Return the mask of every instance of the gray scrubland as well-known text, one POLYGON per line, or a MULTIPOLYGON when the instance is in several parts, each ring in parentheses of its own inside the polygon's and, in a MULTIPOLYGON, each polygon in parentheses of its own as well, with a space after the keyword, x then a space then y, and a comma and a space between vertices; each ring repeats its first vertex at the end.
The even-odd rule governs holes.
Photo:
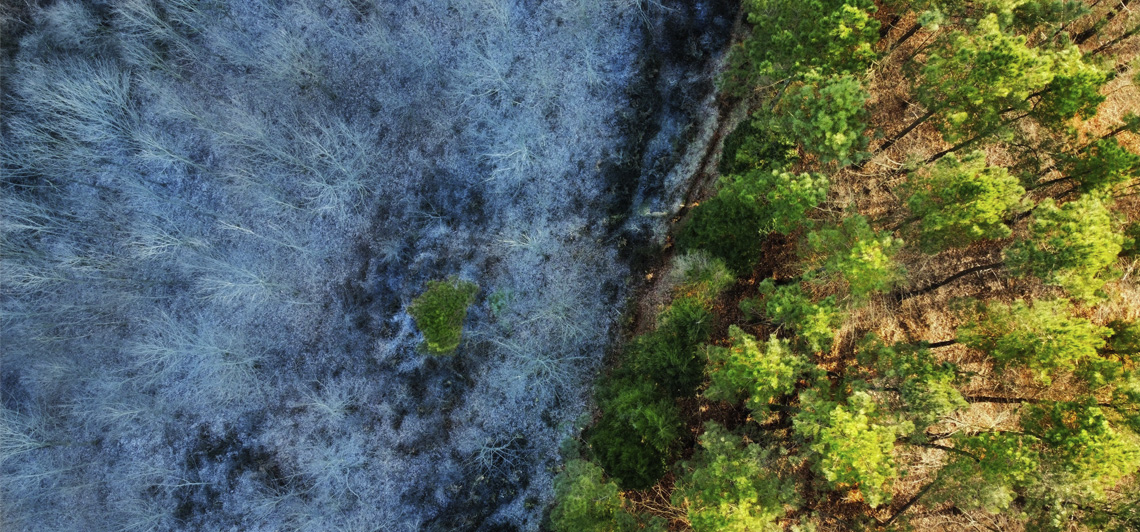
POLYGON ((707 67, 720 56, 731 22, 730 1, 674 6, 626 1, 247 1, 131 0, 91 2, 59 1, 3 7, 0 224, 0 530, 536 530, 549 501, 560 442, 580 428, 590 385, 615 334, 642 251, 660 244, 663 224, 678 205, 684 176, 666 177, 688 148, 694 111, 711 89, 707 67), (427 355, 406 308, 428 282, 453 275, 480 285, 458 352, 449 358, 427 355))

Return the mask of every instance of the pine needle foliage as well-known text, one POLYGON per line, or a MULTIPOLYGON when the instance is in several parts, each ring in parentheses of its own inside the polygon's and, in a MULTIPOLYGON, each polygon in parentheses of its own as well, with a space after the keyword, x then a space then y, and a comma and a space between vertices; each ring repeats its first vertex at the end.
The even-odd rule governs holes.
POLYGON ((590 430, 587 438, 591 455, 617 483, 622 489, 645 489, 656 483, 667 471, 675 456, 683 427, 678 409, 673 400, 652 381, 632 377, 615 379, 604 384, 600 393, 605 397, 600 405, 604 414, 590 430))
POLYGON ((810 69, 816 69, 824 75, 863 71, 876 56, 873 46, 878 40, 879 22, 871 17, 877 8, 871 0, 749 0, 745 5, 749 23, 753 25, 752 36, 732 51, 729 68, 722 82, 725 90, 737 94, 746 94, 753 86, 787 78, 810 69))
POLYGON ((771 119, 775 129, 782 132, 789 138, 796 139, 807 153, 816 155, 822 163, 836 163, 842 167, 862 159, 869 139, 864 134, 868 113, 865 105, 870 96, 863 86, 859 78, 850 74, 836 75, 825 77, 812 70, 805 75, 802 83, 787 89, 771 119))
POLYGON ((763 343, 735 326, 731 326, 729 332, 732 344, 728 347, 712 346, 707 347, 709 385, 702 395, 709 399, 737 403, 743 399, 746 407, 757 413, 757 417, 762 417, 770 402, 782 395, 791 393, 799 376, 806 368, 806 361, 793 350, 789 341, 779 339, 773 336, 763 343))
POLYGON ((836 224, 825 226, 807 234, 808 263, 819 266, 809 272, 807 277, 816 282, 829 282, 833 280, 842 280, 854 301, 862 301, 875 293, 889 290, 904 277, 904 269, 893 257, 902 247, 903 241, 887 232, 874 229, 863 215, 852 215, 846 217, 836 224))
POLYGON ((914 434, 921 438, 926 428, 969 406, 958 389, 958 367, 948 362, 939 362, 925 344, 888 344, 873 334, 869 334, 859 342, 857 357, 860 366, 874 371, 873 382, 881 387, 897 390, 902 403, 898 411, 900 416, 911 421, 915 428, 914 434))
POLYGON ((963 344, 989 354, 1001 367, 1016 366, 1028 368, 1039 382, 1049 385, 1058 371, 1073 371, 1084 361, 1101 359, 1098 350, 1104 346, 1112 329, 1095 325, 1086 319, 1074 316, 1071 303, 1063 299, 1037 300, 1029 304, 1022 299, 1006 305, 997 302, 980 305, 980 316, 959 328, 958 337, 963 344))
POLYGON ((1029 96, 1049 84, 1053 77, 1051 57, 1027 45, 1026 36, 1012 35, 1003 28, 996 14, 990 14, 967 30, 944 34, 922 69, 922 78, 916 94, 920 102, 937 117, 935 124, 947 142, 957 142, 978 135, 992 134, 1006 123, 1006 114, 1012 110, 1026 110, 1030 108, 1029 96))
POLYGON ((1047 284, 1060 287, 1077 299, 1088 301, 1098 298, 1098 292, 1107 281, 1105 276, 1121 251, 1125 238, 1115 230, 1115 224, 1106 199, 1096 195, 1083 195, 1078 199, 1059 206, 1050 198, 1039 204, 1030 223, 1028 238, 1016 243, 1007 250, 1006 260, 1015 275, 1034 275, 1047 284))
POLYGON ((692 461, 685 464, 684 472, 673 495, 673 505, 684 508, 694 532, 775 532, 783 529, 777 521, 793 508, 797 498, 791 485, 785 483, 772 468, 774 461, 762 446, 750 443, 714 422, 708 422, 700 439, 700 449, 692 461))
POLYGON ((902 429, 880 418, 877 404, 870 394, 860 391, 853 393, 844 404, 830 400, 814 390, 807 390, 799 395, 804 410, 793 420, 796 433, 807 441, 813 466, 826 480, 831 488, 841 490, 858 489, 866 503, 874 508, 890 501, 891 493, 887 483, 898 474, 892 455, 896 436, 902 429))
POLYGON ((1005 218, 1017 207, 1025 191, 1006 169, 987 165, 983 152, 973 152, 960 158, 953 154, 941 159, 931 167, 909 174, 907 186, 908 194, 907 203, 913 220, 917 221, 918 244, 924 252, 933 253, 946 249, 963 247, 982 239, 996 239, 1008 237, 1012 232, 1005 222, 1005 218))
POLYGON ((778 287, 770 278, 759 285, 759 291, 765 296, 763 306, 765 315, 774 322, 791 329, 795 333, 798 346, 812 352, 826 352, 830 350, 836 333, 844 318, 844 312, 839 308, 835 296, 830 296, 814 301, 803 289, 799 282, 778 287))
POLYGON ((623 507, 623 500, 617 485, 604 479, 602 468, 586 460, 576 459, 568 462, 563 470, 554 478, 554 493, 558 502, 551 512, 551 524, 554 532, 619 532, 637 530, 636 523, 633 517, 623 507))

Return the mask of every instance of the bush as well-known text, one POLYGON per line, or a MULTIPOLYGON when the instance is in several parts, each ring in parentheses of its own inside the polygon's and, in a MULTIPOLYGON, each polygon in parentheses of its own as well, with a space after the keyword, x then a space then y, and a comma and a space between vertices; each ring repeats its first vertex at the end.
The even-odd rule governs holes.
POLYGON ((1021 420, 1022 427, 1026 433, 1039 439, 1043 445, 1041 470, 1052 474, 1069 493, 1083 497, 1103 498, 1107 490, 1118 484, 1121 479, 1136 472, 1140 467, 1140 448, 1134 435, 1114 428, 1107 413, 1098 406, 1094 398, 1087 397, 1067 402, 1046 401, 1025 407, 1021 420))
POLYGON ((1140 257, 1140 223, 1134 222, 1123 227, 1122 230, 1123 239, 1122 244, 1122 249, 1119 255, 1124 258, 1129 259, 1134 259, 1140 257))
POLYGON ((688 397, 693 395, 703 376, 704 358, 698 352, 700 347, 710 336, 714 317, 711 310, 719 293, 733 283, 733 277, 722 261, 702 253, 690 253, 677 258, 670 274, 672 282, 677 284, 675 300, 659 316, 657 329, 634 339, 626 349, 627 368, 657 383, 673 397, 688 397))
POLYGON ((735 195, 718 193, 718 195, 694 208, 690 218, 683 227, 677 239, 678 248, 683 251, 702 250, 722 260, 736 274, 750 273, 754 264, 759 258, 759 251, 765 235, 763 231, 767 225, 761 205, 735 195))
POLYGON ((1140 156, 1123 146, 1114 137, 1095 141, 1081 149, 1077 154, 1061 154, 1058 168, 1064 175, 1076 180, 1081 192, 1111 192, 1118 187, 1126 184, 1140 176, 1140 156))
POLYGON ((948 248, 965 247, 980 239, 995 239, 1008 237, 1012 232, 1003 220, 1016 209, 1025 191, 1004 167, 987 166, 984 152, 976 151, 959 158, 955 153, 945 157, 932 166, 910 174, 905 189, 908 194, 907 204, 912 214, 912 220, 917 221, 918 243, 925 253, 935 253, 948 248))
POLYGON ((857 302, 864 302, 874 293, 890 290, 896 283, 905 278, 905 268, 893 259, 903 245, 903 241, 893 236, 887 231, 876 231, 863 215, 849 215, 837 224, 821 228, 807 235, 807 246, 813 256, 807 256, 809 264, 821 266, 821 273, 812 280, 824 283, 840 279, 846 284, 852 298, 857 302))
POLYGON ((437 355, 448 355, 458 347, 461 339, 462 327, 469 305, 474 302, 474 297, 480 288, 473 283, 459 280, 453 276, 444 281, 431 281, 423 294, 413 300, 408 311, 424 335, 426 348, 431 353, 437 355))
POLYGON ((1018 366, 1028 368, 1041 384, 1050 384, 1057 371, 1073 371, 1083 362, 1103 360, 1098 350, 1106 346, 1106 338, 1113 335, 1112 329, 1099 326, 1075 314, 1072 304, 1064 299, 1034 300, 1031 306, 1020 300, 1009 304, 997 303, 979 304, 978 316, 959 327, 957 332, 958 340, 966 346, 990 354, 999 367, 1018 366))
POLYGON ((663 313, 657 330, 637 337, 631 342, 626 357, 632 370, 656 383, 673 398, 691 396, 702 379, 704 368, 704 359, 698 355, 698 347, 707 340, 711 332, 712 313, 694 298, 679 298, 663 313))
POLYGON ((897 388, 904 406, 899 413, 916 425, 914 435, 922 436, 926 428, 956 411, 966 409, 968 405, 955 385, 958 370, 950 362, 938 362, 925 344, 914 345, 901 343, 887 344, 871 332, 859 343, 857 357, 860 366, 873 369, 878 375, 880 386, 897 388))
POLYGON ((981 508, 991 513, 996 513, 1006 510, 1020 492, 1037 479, 1040 466, 1040 456, 1034 445, 1036 438, 1012 433, 984 433, 972 436, 956 435, 953 447, 963 452, 951 454, 946 465, 940 470, 935 491, 930 496, 933 503, 952 501, 958 506, 965 509, 981 508))
POLYGON ((620 378, 609 383, 600 394, 607 397, 600 406, 604 414, 590 432, 588 439, 593 457, 623 489, 644 489, 652 486, 663 476, 672 460, 683 425, 677 407, 653 382, 644 379, 620 378))
POLYGON ((778 170, 756 169, 742 175, 729 175, 721 178, 717 195, 693 209, 691 217, 682 229, 677 242, 680 249, 686 251, 703 250, 720 259, 736 274, 749 273, 759 257, 760 247, 766 234, 772 231, 790 234, 806 222, 805 211, 816 206, 825 199, 829 184, 824 176, 805 173, 798 175, 778 170))
MULTIPOLYGON (((717 195, 695 207, 678 237, 677 244, 681 251, 703 250, 724 261, 726 266, 738 275, 750 272, 759 255, 759 249, 765 235, 776 224, 778 230, 788 224, 773 223, 773 218, 781 218, 782 210, 767 208, 765 201, 777 203, 787 209, 789 191, 795 194, 796 188, 803 189, 802 182, 806 176, 798 177, 782 172, 796 156, 795 145, 761 128, 757 121, 750 120, 740 125, 725 140, 722 157, 718 168, 721 175, 717 195)), ((826 180, 811 178, 810 183, 826 183, 826 180)))
POLYGON ((796 174, 776 169, 771 170, 757 169, 740 176, 730 176, 717 196, 733 195, 747 203, 761 205, 761 218, 766 222, 761 232, 774 232, 789 234, 797 230, 807 222, 806 211, 815 207, 825 200, 829 189, 829 182, 823 175, 806 173, 796 174))
POLYGON ((568 462, 565 469, 554 478, 554 486, 556 504, 551 512, 552 529, 556 532, 613 532, 636 529, 634 518, 622 508, 622 499, 617 485, 604 480, 602 468, 588 461, 582 460, 573 460, 568 462))
POLYGON ((720 293, 734 282, 733 276, 722 260, 711 257, 706 253, 694 252, 675 257, 670 275, 672 282, 679 286, 676 292, 681 296, 696 298, 701 304, 709 306, 720 293))
POLYGON ((718 172, 722 175, 743 174, 756 169, 769 170, 784 169, 798 156, 795 144, 769 131, 763 122, 755 120, 745 120, 725 138, 722 150, 722 157, 718 165, 718 172))
POLYGON ((817 155, 822 163, 836 162, 842 167, 868 156, 863 150, 867 147, 868 138, 864 133, 868 113, 865 104, 870 97, 859 78, 851 75, 822 76, 817 72, 811 71, 804 75, 804 84, 789 88, 773 114, 772 122, 781 131, 800 142, 805 152, 817 155))
POLYGON ((1120 357, 1127 357, 1131 358, 1140 353, 1140 321, 1113 320, 1106 325, 1112 331, 1107 346, 1110 354, 1120 357))
POLYGON ((1112 268, 1123 248, 1125 237, 1116 231, 1114 215, 1108 198, 1086 194, 1075 200, 1059 206, 1051 199, 1043 200, 1034 211, 1027 239, 1013 244, 1006 250, 1006 261, 1012 273, 1019 276, 1030 275, 1038 277, 1047 285, 1059 286, 1075 298, 1087 301, 1098 299, 1107 277, 1115 275, 1112 268))
POLYGON ((877 56, 873 48, 878 39, 879 22, 871 16, 877 9, 872 0, 752 0, 745 3, 748 22, 752 25, 752 34, 733 49, 729 57, 729 66, 721 81, 722 88, 731 95, 742 96, 752 93, 756 85, 793 76, 809 69, 815 69, 826 75, 863 72, 877 56))

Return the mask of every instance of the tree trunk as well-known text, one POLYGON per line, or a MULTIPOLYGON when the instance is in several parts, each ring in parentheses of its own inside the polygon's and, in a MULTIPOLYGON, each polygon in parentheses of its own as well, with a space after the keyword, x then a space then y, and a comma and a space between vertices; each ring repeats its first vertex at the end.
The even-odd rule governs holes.
MULTIPOLYGON (((1035 190, 1054 184, 1074 179, 1075 176, 1064 176, 1058 178, 1038 183, 1026 188, 1026 191, 1031 191, 1035 190)), ((1046 173, 1054 168, 1051 166, 1042 173, 1046 173)))
POLYGON ((1085 55, 1098 55, 1106 49, 1140 32, 1140 24, 1139 24, 1117 37, 1107 42, 1085 55))
POLYGON ((782 85, 770 102, 768 106, 768 112, 772 113, 782 99, 783 96, 787 88, 794 79, 793 77, 790 77, 778 83, 782 85))
POLYGON ((1131 129, 1130 124, 1126 123, 1113 130, 1100 138, 1101 140, 1114 137, 1125 131, 1129 131, 1131 129))
MULTIPOLYGON (((913 121, 901 131, 886 141, 885 143, 875 150, 876 154, 884 151, 889 148, 895 143, 927 120, 937 112, 937 110, 930 110, 925 113, 913 121)), ((861 170, 868 160, 864 161, 854 166, 855 170, 861 170)))
MULTIPOLYGON (((1066 31, 1077 20, 1071 20, 1060 27, 1045 42, 1051 42, 1055 40, 1061 33, 1066 31)), ((1098 6, 1103 0, 1097 0, 1088 6, 1091 10, 1092 9, 1098 6)))
POLYGON ((917 296, 929 293, 968 275, 987 270, 999 268, 1004 265, 1004 260, 999 262, 981 265, 968 268, 946 278, 941 281, 934 283, 922 288, 895 294, 894 299, 899 302, 917 296))
POLYGON ((885 522, 880 523, 880 527, 886 527, 890 525, 900 516, 912 506, 922 497, 935 485, 937 481, 934 481, 929 483, 922 488, 906 503, 885 522))
POLYGON ((1043 401, 1039 399, 1008 397, 982 396, 978 395, 963 395, 963 399, 970 403, 983 403, 1006 404, 1020 404, 1024 403, 1033 404, 1039 404, 1043 401))
POLYGON ((912 215, 904 219, 888 229, 893 233, 902 229, 910 224, 920 220, 920 217, 912 215))
POLYGON ((1085 43, 1089 39, 1097 34, 1101 28, 1105 26, 1115 18, 1121 10, 1127 7, 1131 0, 1121 0, 1103 18, 1095 23, 1089 28, 1079 33, 1073 37, 1074 44, 1080 45, 1085 43))
POLYGON ((988 133, 983 133, 952 146, 929 157, 923 162, 926 164, 932 164, 946 155, 957 151, 973 144, 986 136, 988 133))
POLYGON ((901 17, 898 13, 891 16, 891 17, 888 23, 882 25, 879 31, 879 38, 880 40, 884 39, 887 35, 895 26, 901 19, 901 17))
POLYGON ((968 452, 955 448, 932 443, 919 443, 915 445, 942 450, 968 457, 980 463, 980 459, 968 452))
POLYGON ((1060 199, 1080 190, 1082 185, 1078 184, 1060 193, 1051 196, 1055 199, 1060 199))
POLYGON ((952 339, 936 342, 928 342, 927 345, 928 348, 937 348, 950 346, 958 343, 958 339, 952 339))
MULTIPOLYGON (((924 162, 928 164, 933 163, 948 154, 955 152, 971 145, 989 136, 1007 126, 1029 116, 1029 112, 1021 115, 1010 118, 993 127, 981 132, 966 140, 958 143, 927 158, 924 162)), ((1043 90, 1029 96, 1026 100, 1047 92, 1043 90)), ((1014 107, 1000 111, 1003 113, 1014 110, 1014 107)))
POLYGON ((888 50, 888 53, 894 50, 903 44, 917 33, 918 30, 922 28, 921 24, 915 22, 903 35, 892 44, 888 50))
MULTIPOLYGON (((1016 397, 1001 397, 973 395, 964 395, 963 398, 970 403, 1016 404, 1042 404, 1051 400, 1045 399, 1026 398, 1016 397)), ((1100 407, 1113 407, 1111 403, 1099 402, 1095 404, 1100 407)))

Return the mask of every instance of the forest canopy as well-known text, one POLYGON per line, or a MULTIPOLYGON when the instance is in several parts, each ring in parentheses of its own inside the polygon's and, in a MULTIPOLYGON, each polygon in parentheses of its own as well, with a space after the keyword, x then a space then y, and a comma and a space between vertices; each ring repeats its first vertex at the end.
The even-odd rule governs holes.
MULTIPOLYGON (((720 80, 719 103, 741 119, 726 120, 715 180, 678 223, 675 247, 665 249, 665 272, 694 252, 722 260, 736 277, 712 302, 704 345, 689 347, 704 367, 704 380, 687 396, 653 395, 653 408, 669 413, 671 442, 651 440, 660 453, 651 474, 631 483, 604 459, 619 444, 632 453, 637 443, 590 439, 569 458, 596 461, 621 491, 621 508, 642 523, 636 529, 681 530, 1132 530, 1140 527, 1136 336, 1140 291, 1135 279, 1140 148, 1139 25, 1128 1, 978 1, 746 0, 744 20, 720 80)), ((611 370, 625 372, 639 343, 663 329, 642 321, 611 370)), ((672 298, 657 306, 664 316, 684 301, 685 288, 660 275, 672 298)), ((611 396, 634 382, 614 380, 601 389, 611 396)), ((602 424, 615 404, 598 403, 602 424)))

